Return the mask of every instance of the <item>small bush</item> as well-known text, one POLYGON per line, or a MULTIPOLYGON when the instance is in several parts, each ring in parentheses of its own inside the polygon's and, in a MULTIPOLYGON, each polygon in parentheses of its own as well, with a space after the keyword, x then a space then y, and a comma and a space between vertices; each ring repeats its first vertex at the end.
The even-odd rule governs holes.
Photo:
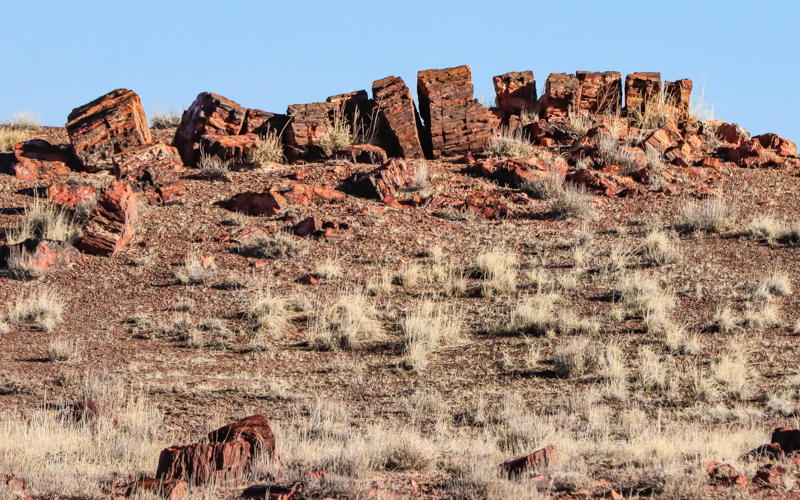
POLYGON ((594 121, 592 117, 589 113, 580 110, 576 111, 571 106, 568 110, 567 120, 566 122, 568 130, 578 137, 583 137, 592 128, 594 121))
POLYGON ((26 110, 12 114, 10 119, 0 124, 0 152, 6 152, 13 151, 16 144, 26 141, 31 139, 34 131, 39 128, 39 118, 26 110))
POLYGON ((296 238, 292 235, 283 231, 279 231, 271 234, 265 237, 256 237, 251 239, 245 244, 239 247, 239 253, 247 257, 252 257, 262 259, 294 258, 305 254, 309 251, 310 245, 306 239, 296 238))
POLYGON ((9 316, 9 321, 14 324, 25 323, 32 323, 49 332, 54 330, 58 323, 62 321, 61 317, 63 313, 65 305, 63 300, 55 293, 46 289, 37 290, 21 294, 10 311, 9 316))
POLYGON ((659 231, 652 231, 646 237, 644 241, 639 248, 639 252, 644 259, 646 264, 653 266, 657 266, 676 263, 680 260, 680 253, 673 245, 666 233, 659 231))
POLYGON ((553 214, 557 217, 563 219, 571 219, 588 220, 595 217, 595 211, 594 204, 588 195, 586 189, 582 186, 578 186, 571 183, 565 183, 560 191, 559 190, 551 200, 551 209, 553 214))
POLYGON ((510 320, 504 330, 508 333, 520 333, 528 335, 544 335, 551 331, 555 331, 558 325, 555 313, 555 305, 560 300, 558 295, 540 293, 523 301, 513 310, 510 320))
POLYGON ((48 359, 55 362, 63 362, 75 360, 80 357, 80 347, 76 340, 70 340, 59 337, 49 342, 47 352, 48 359))
POLYGON ((342 267, 338 258, 326 257, 326 259, 321 263, 317 265, 315 271, 321 278, 331 280, 342 277, 343 273, 342 267))
POLYGON ((678 116, 678 109, 676 105, 674 97, 668 95, 662 96, 656 96, 641 107, 628 109, 628 117, 630 126, 634 126, 645 131, 651 132, 661 128, 669 122, 677 120, 678 116))
POLYGON ((675 299, 673 295, 662 291, 658 282, 655 278, 641 273, 636 273, 623 278, 619 284, 618 291, 630 314, 636 316, 643 316, 654 313, 661 317, 669 310, 673 308, 675 304, 675 299))
POLYGON ((746 232, 747 235, 753 238, 760 238, 772 241, 782 237, 786 232, 786 230, 780 222, 769 216, 757 216, 751 220, 747 227, 746 232))
POLYGON ((254 280, 252 278, 236 273, 230 273, 221 284, 221 288, 228 290, 242 290, 250 288, 252 285, 254 280))
POLYGON ((484 279, 482 290, 484 296, 490 296, 496 293, 507 293, 516 290, 517 264, 517 258, 516 253, 500 247, 498 247, 486 252, 482 253, 477 257, 475 265, 476 275, 484 279))
POLYGON ((367 280, 366 289, 367 294, 371 296, 387 296, 391 294, 393 279, 393 272, 385 270, 380 273, 372 276, 367 280))
POLYGON ((601 158, 606 165, 617 165, 623 167, 624 174, 629 175, 640 168, 633 155, 629 150, 620 148, 618 140, 610 134, 606 133, 601 133, 598 143, 598 151, 601 158))
POLYGON ((417 370, 424 370, 427 365, 426 356, 431 352, 440 348, 459 344, 464 341, 462 330, 462 321, 458 312, 449 307, 429 301, 422 301, 408 313, 405 319, 401 321, 400 328, 403 333, 406 350, 405 363, 417 370))
POLYGON ((309 347, 316 350, 326 350, 355 348, 362 342, 380 337, 383 333, 383 327, 378 318, 378 313, 371 302, 363 295, 359 293, 349 293, 343 295, 334 303, 324 307, 318 312, 309 318, 308 335, 309 347))
POLYGON ((255 323, 257 328, 257 337, 262 338, 273 339, 284 334, 290 328, 293 315, 289 309, 289 305, 287 301, 280 297, 273 295, 268 291, 261 290, 250 303, 245 312, 246 317, 255 323))
POLYGON ((257 140, 256 148, 249 161, 256 166, 262 167, 272 163, 282 164, 285 160, 282 138, 282 134, 276 130, 269 128, 266 133, 257 140))
POLYGON ((330 157, 336 152, 344 149, 356 143, 356 135, 351 125, 345 116, 344 103, 342 105, 335 108, 333 119, 325 122, 322 133, 318 139, 318 144, 322 148, 325 155, 330 157))
POLYGON ((38 278, 42 276, 45 271, 33 265, 31 255, 26 251, 24 247, 13 246, 10 250, 7 260, 7 272, 9 277, 17 280, 26 281, 38 278))
POLYGON ((526 181, 519 187, 524 191, 539 199, 546 200, 551 200, 560 196, 564 188, 564 179, 561 173, 553 169, 549 168, 544 174, 534 181, 526 181))
POLYGON ((22 225, 7 232, 7 241, 12 244, 19 243, 29 238, 38 238, 68 242, 72 244, 76 243, 81 234, 82 226, 72 213, 63 209, 57 205, 35 198, 33 204, 25 208, 25 212, 22 225))
POLYGON ((182 112, 157 110, 152 112, 150 120, 150 128, 156 130, 164 130, 175 129, 180 125, 182 118, 182 112))
POLYGON ((559 377, 566 378, 570 378, 579 377, 598 368, 600 364, 601 351, 595 343, 581 337, 575 337, 558 345, 555 349, 553 354, 554 362, 554 370, 559 377))
POLYGON ((184 262, 184 266, 180 268, 173 273, 178 282, 183 285, 207 284, 215 279, 217 275, 217 267, 213 260, 204 260, 201 256, 191 251, 186 257, 184 262))
POLYGON ((398 285, 406 287, 412 287, 417 285, 421 281, 422 275, 422 270, 419 264, 413 262, 405 265, 397 271, 394 281, 398 285))
POLYGON ((228 174, 230 173, 233 162, 232 160, 226 160, 218 156, 207 154, 202 151, 198 164, 199 171, 198 176, 207 179, 214 180, 227 179, 228 174))
POLYGON ((498 130, 493 133, 488 143, 487 150, 490 156, 506 158, 526 157, 531 156, 535 153, 536 149, 523 134, 523 130, 521 127, 511 132, 506 126, 501 126, 498 130))
POLYGON ((749 367, 747 350, 743 343, 733 343, 728 348, 712 365, 712 372, 714 380, 724 389, 725 393, 730 399, 739 401, 748 399, 753 391, 753 387, 752 380, 754 376, 753 370, 749 367))
POLYGON ((10 332, 11 331, 11 327, 8 322, 4 319, 0 317, 0 334, 6 334, 10 332))
POLYGON ((723 333, 727 333, 733 331, 736 327, 738 321, 729 305, 717 308, 713 320, 713 325, 716 330, 723 333))
POLYGON ((729 203, 720 198, 709 198, 699 202, 695 201, 685 202, 680 209, 680 214, 676 220, 676 227, 684 231, 700 231, 706 233, 719 233, 727 231, 735 227, 735 217, 734 210, 729 203))

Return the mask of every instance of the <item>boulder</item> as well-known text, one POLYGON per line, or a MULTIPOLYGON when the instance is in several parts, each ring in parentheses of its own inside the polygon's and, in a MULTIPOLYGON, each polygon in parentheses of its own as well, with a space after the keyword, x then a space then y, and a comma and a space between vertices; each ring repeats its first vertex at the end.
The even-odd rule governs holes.
POLYGON ((311 216, 299 222, 292 227, 292 230, 295 235, 301 237, 313 236, 318 232, 322 230, 322 221, 315 217, 311 216))
POLYGON ((477 163, 473 168, 473 172, 479 175, 495 180, 500 184, 516 188, 520 188, 527 183, 542 179, 546 176, 555 173, 563 180, 568 167, 566 163, 555 163, 549 167, 537 159, 524 160, 522 159, 513 158, 504 160, 489 160, 477 163))
POLYGON ((780 156, 784 157, 797 156, 797 147, 795 143, 781 137, 776 134, 768 133, 769 134, 764 134, 753 137, 753 139, 757 139, 763 148, 773 150, 780 156))
POLYGON ((223 204, 228 210, 254 216, 263 215, 271 216, 276 215, 288 205, 286 199, 280 194, 276 192, 254 191, 236 194, 223 204))
POLYGON ((758 470, 753 478, 753 482, 757 484, 761 484, 769 486, 779 486, 783 484, 783 478, 787 471, 785 467, 773 464, 766 464, 758 469, 758 470))
POLYGON ((16 144, 14 151, 14 156, 16 160, 14 167, 16 178, 28 181, 51 178, 68 175, 73 169, 77 169, 80 165, 70 146, 62 146, 52 145, 44 139, 33 139, 16 144))
POLYGON ((144 110, 138 95, 128 89, 118 89, 83 106, 74 109, 68 117, 66 128, 76 156, 79 158, 87 172, 96 172, 102 170, 109 170, 113 168, 113 155, 136 147, 152 143, 152 137, 144 110))
POLYGON ((248 110, 236 103, 224 97, 213 93, 204 92, 199 94, 191 106, 184 112, 171 146, 176 147, 184 164, 188 166, 196 166, 200 158, 202 138, 206 133, 229 136, 230 135, 240 135, 245 128, 248 110))
POLYGON ((275 438, 268 420, 264 415, 257 414, 245 418, 237 422, 231 423, 209 433, 208 437, 210 443, 222 443, 235 441, 241 438, 249 443, 251 447, 251 452, 254 456, 266 453, 269 456, 277 459, 275 438))
POLYGON ((408 185, 413 175, 413 171, 403 161, 399 160, 391 159, 379 167, 368 172, 354 174, 350 180, 351 190, 354 194, 367 198, 373 198, 383 201, 387 197, 396 198, 399 191, 408 185))
POLYGON ((402 78, 392 76, 373 82, 372 89, 374 102, 378 110, 380 141, 389 155, 403 158, 420 159, 424 157, 418 130, 421 125, 420 119, 415 107, 411 92, 404 82, 402 78))
POLYGON ((74 208, 79 205, 87 205, 93 203, 97 196, 97 189, 90 185, 75 183, 66 184, 54 183, 47 188, 47 199, 52 203, 58 204, 65 207, 74 208))
POLYGON ((311 204, 316 205, 325 204, 342 201, 347 196, 344 192, 333 189, 328 186, 311 186, 307 184, 299 183, 291 183, 289 188, 280 192, 288 204, 306 206, 311 204))
POLYGON ((560 464, 557 453, 557 448, 553 445, 549 445, 527 456, 520 456, 506 461, 501 466, 508 475, 511 478, 529 470, 534 471, 543 468, 558 467, 560 464))
POLYGON ((750 139, 750 134, 747 130, 735 123, 718 122, 717 136, 726 142, 734 145, 738 145, 750 139))
POLYGON ((493 192, 487 191, 476 191, 467 194, 464 201, 464 208, 468 211, 475 213, 485 219, 497 219, 509 216, 509 209, 507 203, 500 196, 493 192))
POLYGON ((578 78, 574 75, 566 74, 550 74, 547 80, 545 91, 542 100, 544 111, 544 115, 547 120, 566 118, 571 110, 577 113, 580 95, 580 87, 578 78))
POLYGON ((598 72, 577 71, 576 75, 580 88, 580 92, 578 108, 592 115, 603 114, 616 114, 622 107, 622 84, 621 73, 616 71, 598 72))
POLYGON ((430 143, 426 156, 434 157, 463 155, 468 152, 480 152, 485 150, 492 133, 500 124, 498 117, 473 98, 473 85, 471 79, 471 70, 469 66, 463 66, 438 70, 426 70, 418 73, 418 90, 420 114, 425 123, 423 128, 424 132, 423 149, 430 143))
POLYGON ((179 201, 186 196, 185 186, 180 181, 180 175, 184 169, 183 164, 177 149, 163 144, 155 144, 132 149, 114 156, 114 173, 118 180, 129 183, 135 192, 143 192, 151 203, 165 205, 179 201))
POLYGON ((661 128, 653 132, 644 142, 645 148, 649 147, 656 150, 661 155, 665 154, 668 149, 678 145, 679 142, 682 142, 683 138, 681 133, 674 121, 670 121, 661 128))
POLYGON ((335 110, 335 104, 329 103, 310 103, 312 104, 290 105, 286 114, 290 117, 285 134, 286 155, 289 161, 295 163, 301 161, 318 161, 324 158, 325 154, 319 144, 320 139, 335 110))
POLYGON ((617 195, 621 188, 614 175, 612 175, 598 171, 592 171, 585 169, 581 169, 566 175, 566 181, 586 187, 588 191, 594 193, 612 197, 617 195))
POLYGON ((27 266, 36 270, 65 270, 71 267, 79 259, 80 254, 76 248, 69 243, 63 241, 51 240, 36 238, 29 238, 22 242, 8 246, 6 250, 0 250, 0 262, 1 260, 4 264, 15 248, 23 252, 27 259, 27 266))
POLYGON ((234 163, 249 163, 257 147, 258 137, 256 134, 235 135, 228 135, 211 132, 207 132, 200 137, 201 151, 205 154, 219 157, 225 160, 230 160, 234 163))
POLYGON ((689 116, 690 108, 690 101, 693 84, 692 80, 688 79, 683 79, 673 82, 664 82, 664 103, 674 107, 677 111, 678 117, 685 118, 689 116))
POLYGON ((781 450, 787 455, 790 456, 800 451, 800 430, 796 428, 786 427, 779 427, 774 430, 771 437, 771 443, 779 445, 781 450))
POLYGON ((713 482, 727 486, 733 486, 746 487, 748 482, 746 477, 744 475, 740 474, 730 465, 714 461, 715 462, 702 463, 701 465, 706 471, 710 478, 713 482))
POLYGON ((251 445, 243 439, 238 439, 229 442, 208 444, 198 443, 182 446, 175 446, 164 449, 160 455, 157 468, 156 478, 166 480, 182 480, 196 485, 212 483, 219 485, 241 482, 243 472, 251 457, 251 445))
POLYGON ((189 485, 186 481, 174 479, 165 480, 161 479, 146 478, 140 479, 128 485, 125 493, 125 497, 130 497, 135 494, 140 497, 147 495, 151 495, 166 500, 180 500, 185 496, 189 489, 189 485))
POLYGON ((661 100, 662 84, 660 73, 654 72, 640 72, 627 75, 625 82, 625 106, 629 109, 641 108, 646 107, 647 103, 661 100))
POLYGON ((493 77, 493 81, 496 94, 496 105, 501 109, 512 114, 520 115, 523 110, 532 111, 536 105, 537 97, 536 86, 533 71, 523 71, 521 72, 512 72, 493 77))
POLYGON ((248 109, 246 116, 245 124, 242 130, 242 135, 253 134, 260 136, 264 136, 270 130, 275 131, 278 135, 284 131, 289 118, 284 114, 278 114, 255 109, 248 109))
POLYGON ((113 255, 124 247, 132 238, 138 223, 138 215, 136 203, 136 197, 129 185, 118 182, 114 182, 103 191, 96 206, 91 213, 90 219, 84 230, 84 235, 78 246, 79 249, 87 253, 106 255, 113 255))

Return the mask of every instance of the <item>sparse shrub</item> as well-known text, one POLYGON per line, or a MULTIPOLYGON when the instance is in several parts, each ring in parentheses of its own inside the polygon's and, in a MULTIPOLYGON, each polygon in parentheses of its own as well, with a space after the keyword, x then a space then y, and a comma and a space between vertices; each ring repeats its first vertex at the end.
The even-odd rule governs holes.
POLYGON ((760 309, 751 308, 746 310, 743 317, 743 326, 748 329, 757 330, 773 327, 777 327, 781 325, 781 315, 779 306, 772 302, 765 302, 760 309))
POLYGON ((7 321, 4 318, 0 317, 0 334, 6 334, 10 332, 11 331, 11 327, 7 321))
POLYGON ((215 155, 211 155, 201 152, 201 155, 197 165, 198 165, 199 171, 198 176, 206 179, 215 180, 226 179, 231 170, 231 168, 233 161, 229 159, 224 159, 215 155))
POLYGON ((582 137, 592 128, 594 121, 590 114, 581 110, 574 110, 571 106, 568 110, 567 121, 566 121, 568 130, 578 137, 582 137))
POLYGON ((637 108, 632 108, 628 110, 628 118, 630 126, 634 126, 644 131, 651 132, 659 129, 671 121, 676 121, 678 117, 678 109, 676 106, 675 99, 670 95, 656 96, 643 105, 637 108))
POLYGON ((426 356, 431 352, 443 347, 457 345, 464 341, 462 330, 462 321, 458 312, 447 306, 429 301, 424 301, 418 303, 406 316, 400 323, 400 328, 404 335, 404 340, 406 348, 405 363, 417 370, 424 370, 427 365, 426 356))
POLYGON ((352 145, 356 142, 356 135, 351 124, 349 123, 345 114, 344 103, 342 105, 335 108, 334 111, 333 119, 326 121, 323 127, 322 133, 318 139, 318 144, 322 148, 325 155, 330 157, 336 152, 344 149, 352 145))
POLYGON ((598 151, 601 158, 606 165, 617 165, 623 167, 624 174, 629 175, 640 168, 633 155, 629 150, 620 148, 618 140, 610 134, 606 133, 601 133, 598 142, 598 151))
POLYGON ((405 265, 397 271, 394 281, 400 286, 409 287, 415 286, 420 282, 422 274, 421 267, 416 263, 413 262, 405 265))
POLYGON ((48 343, 47 354, 49 360, 56 362, 62 362, 75 360, 80 357, 80 346, 76 340, 69 340, 61 337, 57 337, 48 343))
POLYGON ((39 126, 39 118, 27 110, 12 114, 10 119, 0 124, 0 152, 7 152, 12 151, 17 143, 23 142, 31 139, 33 133, 39 126))
POLYGON ((757 301, 760 300, 767 300, 774 296, 783 296, 792 294, 792 286, 791 281, 787 273, 783 272, 774 272, 769 275, 760 281, 754 291, 752 298, 757 301))
POLYGON ((680 253, 674 246, 666 233, 659 231, 651 231, 640 246, 638 251, 648 265, 657 266, 676 263, 680 260, 680 253))
POLYGON ((180 124, 183 112, 169 111, 156 110, 152 112, 150 120, 150 128, 157 130, 167 130, 177 128, 180 124))
POLYGON ((512 158, 521 157, 527 157, 535 154, 536 149, 523 134, 522 127, 516 128, 513 132, 509 131, 508 127, 502 126, 493 133, 488 143, 487 152, 494 157, 512 158))
POLYGON ((25 212, 22 225, 7 232, 7 241, 12 244, 21 242, 33 237, 52 240, 64 241, 74 244, 80 236, 82 228, 71 213, 54 204, 35 198, 33 204, 25 208, 25 212))
POLYGON ((645 154, 647 163, 647 168, 651 177, 657 175, 661 173, 665 167, 664 157, 661 152, 654 148, 649 146, 647 146, 645 150, 645 154))
POLYGON ((269 339, 273 339, 285 333, 290 328, 292 319, 292 314, 288 307, 288 303, 284 298, 274 295, 268 291, 259 290, 255 297, 249 304, 245 312, 246 317, 253 321, 257 327, 256 338, 260 339, 264 338, 269 339))
POLYGON ((612 272, 624 270, 628 265, 633 254, 633 252, 623 243, 618 243, 613 246, 609 254, 609 262, 608 269, 612 272))
POLYGON ((767 400, 767 410, 771 413, 785 417, 790 417, 796 415, 798 412, 798 406, 796 401, 795 401, 791 392, 787 391, 779 394, 774 394, 767 400))
POLYGON ((423 253, 423 256, 431 259, 435 264, 439 264, 443 261, 445 253, 442 247, 437 245, 428 247, 423 253))
POLYGON ((63 313, 65 305, 63 299, 54 292, 47 289, 41 289, 36 291, 32 291, 20 294, 9 314, 9 322, 14 324, 25 323, 32 323, 49 332, 54 330, 58 323, 62 322, 61 317, 63 313))
POLYGON ((648 346, 640 346, 636 362, 636 381, 643 389, 650 390, 660 390, 666 387, 668 369, 657 354, 652 351, 648 346))
POLYGON ((295 237, 283 231, 279 231, 264 237, 256 237, 251 239, 245 244, 239 247, 239 253, 245 256, 263 259, 268 259, 291 258, 298 257, 308 252, 310 245, 307 240, 295 237))
POLYGON ((367 280, 366 289, 367 294, 371 296, 387 296, 391 294, 393 278, 391 271, 387 270, 383 270, 381 273, 373 275, 367 280))
POLYGON ((675 299, 673 295, 662 291, 658 282, 654 277, 639 273, 636 273, 631 275, 624 277, 619 284, 618 291, 630 314, 635 315, 643 316, 648 313, 655 313, 662 316, 675 305, 675 299))
POLYGON ((442 293, 445 297, 454 298, 461 298, 467 296, 468 281, 463 271, 452 266, 448 271, 446 279, 443 288, 442 293))
POLYGON ((215 279, 217 275, 217 267, 213 260, 204 258, 194 252, 190 252, 186 257, 184 261, 184 266, 173 272, 174 276, 179 283, 183 285, 207 284, 215 279))
POLYGON ((482 253, 477 257, 475 265, 476 275, 484 279, 482 290, 484 296, 489 296, 495 293, 505 293, 510 292, 516 289, 517 264, 517 257, 515 253, 506 249, 500 247, 496 247, 487 252, 482 253))
POLYGON ((589 197, 585 188, 571 183, 564 183, 561 190, 550 200, 552 213, 557 217, 563 219, 573 219, 586 220, 594 218, 595 214, 594 204, 589 197))
POLYGON ((786 229, 780 222, 769 216, 760 215, 753 218, 747 227, 746 232, 747 235, 753 238, 762 238, 768 241, 773 241, 781 237, 786 233, 786 229))
POLYGON ((726 304, 726 306, 717 308, 713 320, 713 325, 718 332, 727 333, 735 329, 737 324, 737 320, 730 306, 726 304))
POLYGON ((15 246, 10 248, 9 254, 6 263, 8 276, 13 279, 24 281, 35 279, 40 277, 44 274, 43 270, 33 265, 31 255, 26 251, 24 247, 19 247, 15 246))
POLYGON ((734 400, 747 400, 752 393, 753 389, 752 379, 754 378, 754 372, 748 363, 748 353, 744 343, 733 342, 726 350, 712 365, 712 372, 714 380, 723 388, 728 398, 734 400))
POLYGON ((559 377, 570 378, 579 377, 598 368, 600 361, 601 351, 595 343, 583 337, 574 337, 567 341, 563 342, 556 347, 553 354, 554 366, 554 370, 559 377))
POLYGON ((331 280, 340 278, 343 273, 341 264, 339 259, 332 257, 326 257, 324 261, 317 265, 315 271, 321 278, 331 280))
POLYGON ((530 181, 526 181, 519 187, 524 191, 529 193, 536 198, 546 200, 551 200, 560 196, 563 189, 564 179, 561 173, 553 169, 549 168, 544 174, 539 176, 536 180, 530 181))
POLYGON ((414 176, 411 183, 409 187, 412 190, 419 190, 428 187, 430 181, 430 177, 427 162, 423 160, 416 163, 414 172, 414 176))
POLYGON ((470 223, 474 223, 479 220, 479 216, 474 211, 463 209, 465 210, 460 210, 454 206, 448 205, 445 207, 437 210, 433 212, 433 215, 446 220, 470 223))
POLYGON ((282 138, 282 132, 269 128, 265 134, 259 137, 256 143, 256 148, 249 160, 253 165, 262 167, 272 163, 282 164, 285 160, 282 138))
POLYGON ((247 276, 242 275, 238 273, 230 273, 221 284, 221 288, 228 290, 242 290, 247 289, 251 287, 253 283, 253 279, 247 276))
POLYGON ((512 313, 509 321, 505 328, 506 333, 521 333, 527 335, 544 335, 552 330, 556 330, 558 324, 555 312, 555 306, 560 299, 558 295, 552 294, 539 293, 524 300, 516 306, 512 313))
POLYGON ((735 227, 735 217, 734 210, 729 203, 720 198, 708 198, 701 201, 688 201, 683 204, 680 209, 680 214, 676 220, 675 226, 679 229, 685 231, 698 231, 706 233, 719 233, 727 231, 735 227))
POLYGON ((312 315, 309 319, 308 331, 309 347, 316 350, 326 350, 355 348, 362 342, 380 337, 383 333, 383 327, 378 318, 378 313, 371 302, 362 294, 355 292, 342 295, 335 303, 324 307, 316 314, 312 315))

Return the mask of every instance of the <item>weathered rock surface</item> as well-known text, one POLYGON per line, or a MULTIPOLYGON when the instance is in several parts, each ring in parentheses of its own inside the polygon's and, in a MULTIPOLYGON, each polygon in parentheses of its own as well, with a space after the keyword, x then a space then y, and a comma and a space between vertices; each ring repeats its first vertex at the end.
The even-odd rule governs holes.
POLYGON ((73 208, 79 205, 85 205, 93 202, 97 196, 97 190, 94 186, 75 183, 66 184, 54 183, 47 188, 47 199, 52 203, 58 204, 66 207, 73 208))
POLYGON ((536 86, 533 71, 523 71, 521 72, 512 72, 493 77, 493 82, 496 95, 496 105, 501 109, 507 112, 518 115, 524 110, 533 110, 536 104, 537 98, 536 86))
POLYGON ((14 168, 16 178, 23 180, 34 180, 52 178, 68 175, 73 169, 77 169, 80 165, 71 147, 52 145, 44 139, 33 139, 15 145, 14 154, 16 161, 14 168))
POLYGON ((264 415, 256 414, 245 418, 239 421, 228 424, 208 434, 209 442, 216 443, 232 442, 241 438, 248 442, 251 446, 251 452, 253 455, 265 453, 271 457, 277 458, 275 438, 268 420, 264 415))
POLYGON ((580 93, 578 109, 591 114, 614 114, 621 109, 622 101, 622 82, 621 73, 616 71, 595 72, 577 71, 576 75, 580 88, 580 93))
POLYGON ((462 155, 470 151, 475 152, 484 151, 493 131, 500 123, 498 117, 472 97, 474 90, 469 66, 460 66, 454 68, 422 71, 418 73, 418 90, 420 114, 424 122, 424 132, 423 149, 430 137, 430 151, 426 151, 426 156, 434 157, 462 155))
POLYGON ((288 121, 288 117, 284 114, 278 114, 255 109, 249 109, 246 116, 245 125, 242 130, 242 135, 253 134, 259 136, 263 136, 269 131, 275 131, 278 135, 284 130, 288 121))
POLYGON ((160 455, 156 475, 158 479, 169 480, 173 479, 186 481, 192 484, 205 484, 213 482, 219 485, 241 481, 243 472, 251 457, 251 445, 243 439, 238 439, 230 442, 209 444, 197 443, 184 446, 175 446, 164 449, 160 455))
POLYGON ((186 190, 184 184, 180 182, 180 176, 184 169, 178 150, 174 147, 161 144, 154 144, 132 149, 114 156, 114 173, 118 180, 129 183, 135 192, 143 192, 151 203, 165 205, 180 201, 186 196, 186 190))
POLYGON ((714 462, 702 463, 701 466, 705 469, 711 480, 715 483, 727 486, 733 486, 746 487, 748 482, 746 477, 744 475, 740 474, 729 464, 725 464, 715 461, 714 462))
POLYGON ((138 214, 136 204, 136 197, 129 185, 114 181, 110 186, 104 190, 91 214, 90 220, 84 229, 84 235, 78 246, 80 250, 89 253, 105 255, 113 255, 125 246, 132 238, 138 223, 138 214))
POLYGON ((390 156, 415 159, 423 158, 424 154, 419 136, 418 129, 421 125, 414 103, 412 94, 402 78, 391 76, 374 82, 372 88, 373 98, 379 111, 378 115, 381 144, 390 156))
POLYGON ((291 117, 285 133, 286 156, 290 162, 307 161, 318 161, 324 158, 325 154, 319 144, 320 139, 335 110, 335 104, 329 103, 312 103, 308 104, 290 105, 286 114, 291 117))
POLYGON ((199 94, 191 106, 184 112, 172 143, 178 150, 184 164, 188 166, 195 166, 200 159, 202 138, 206 133, 228 136, 233 136, 241 134, 245 128, 248 110, 231 100, 213 93, 204 92, 199 94))
POLYGON ((280 193, 265 191, 256 191, 254 192, 246 192, 237 194, 230 198, 224 205, 228 210, 240 213, 253 216, 265 215, 269 216, 276 215, 288 205, 286 200, 280 193))
POLYGON ((4 245, 0 247, 0 267, 7 267, 9 257, 14 250, 22 251, 27 260, 27 265, 30 269, 39 271, 52 270, 65 270, 72 266, 80 257, 79 251, 68 242, 35 238, 30 238, 14 245, 4 245))
POLYGON ((472 170, 477 175, 495 180, 500 184, 518 188, 527 183, 543 179, 546 175, 557 175, 563 181, 568 167, 567 163, 557 162, 549 166, 536 159, 525 160, 517 158, 502 160, 488 160, 477 163, 472 170))
POLYGON ((358 196, 377 199, 381 201, 388 197, 393 198, 397 198, 398 193, 401 189, 409 184, 413 174, 412 170, 404 161, 392 159, 374 170, 367 172, 354 174, 354 176, 350 179, 351 191, 358 196))
POLYGON ((693 84, 692 80, 688 79, 683 79, 673 82, 664 82, 664 103, 675 107, 678 113, 679 117, 688 117, 690 109, 690 101, 693 84))
POLYGON ((797 156, 797 147, 795 143, 781 137, 776 134, 768 133, 769 134, 764 134, 753 137, 753 139, 757 139, 763 148, 773 150, 780 156, 784 157, 797 156))
POLYGON ((560 463, 558 457, 557 450, 554 445, 549 445, 527 456, 520 456, 504 462, 501 466, 510 478, 528 470, 534 471, 540 468, 547 467, 557 467, 560 463))
POLYGON ((652 102, 656 100, 660 101, 662 88, 661 74, 656 72, 640 72, 627 75, 625 82, 625 106, 630 109, 646 107, 647 102, 652 102))
POLYGON ((180 500, 185 496, 189 489, 189 485, 186 481, 174 479, 159 479, 147 478, 145 479, 140 479, 128 485, 125 493, 125 497, 130 497, 138 492, 138 496, 152 495, 165 500, 180 500))
POLYGON ((231 160, 235 163, 248 163, 257 146, 258 136, 255 134, 233 135, 227 135, 211 132, 207 132, 200 138, 201 151, 208 155, 220 157, 224 160, 231 160))
POLYGON ((152 137, 139 96, 132 91, 125 89, 118 89, 74 110, 69 115, 66 128, 76 156, 80 159, 86 172, 96 172, 102 170, 109 170, 113 168, 113 155, 133 148, 152 143, 152 137))
POLYGON ((570 110, 577 112, 580 96, 581 89, 578 78, 574 75, 568 74, 552 74, 548 76, 546 84, 545 92, 542 98, 545 118, 549 120, 562 118, 566 118, 570 110))

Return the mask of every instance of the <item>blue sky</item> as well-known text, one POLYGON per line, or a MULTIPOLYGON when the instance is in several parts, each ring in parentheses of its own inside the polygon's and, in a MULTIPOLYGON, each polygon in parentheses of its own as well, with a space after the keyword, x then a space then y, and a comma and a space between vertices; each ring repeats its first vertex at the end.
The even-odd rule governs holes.
POLYGON ((616 70, 625 74, 637 71, 660 71, 664 79, 692 78, 697 94, 705 85, 705 100, 714 106, 719 119, 736 122, 754 133, 774 132, 800 142, 800 1, 619 1, 400 1, 217 1, 89 0, 79 1, 4 0, 2 12, 7 59, 0 85, 0 120, 23 108, 40 115, 43 125, 63 125, 70 110, 120 86, 134 90, 142 97, 146 111, 186 108, 202 90, 219 93, 249 107, 284 113, 288 104, 320 101, 333 94, 371 88, 372 81, 391 75, 400 76, 416 91, 416 71, 467 64, 472 67, 476 94, 494 98, 491 76, 510 71, 532 70, 541 89, 549 73, 616 70))

